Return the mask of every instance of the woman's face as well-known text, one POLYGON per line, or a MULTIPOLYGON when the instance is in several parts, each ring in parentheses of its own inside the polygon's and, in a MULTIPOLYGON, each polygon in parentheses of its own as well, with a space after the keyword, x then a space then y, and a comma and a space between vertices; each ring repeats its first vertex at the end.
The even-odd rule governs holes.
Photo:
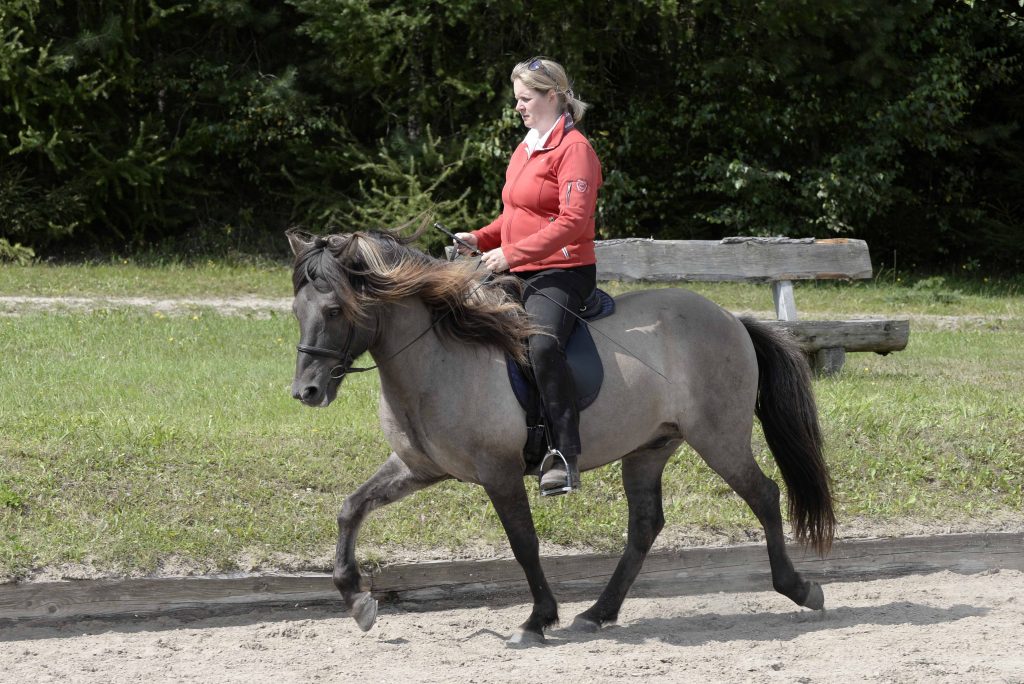
POLYGON ((515 98, 515 109, 521 115, 524 125, 529 128, 537 129, 542 133, 549 129, 555 122, 560 114, 557 97, 554 91, 543 92, 530 88, 517 78, 514 82, 513 87, 515 98))

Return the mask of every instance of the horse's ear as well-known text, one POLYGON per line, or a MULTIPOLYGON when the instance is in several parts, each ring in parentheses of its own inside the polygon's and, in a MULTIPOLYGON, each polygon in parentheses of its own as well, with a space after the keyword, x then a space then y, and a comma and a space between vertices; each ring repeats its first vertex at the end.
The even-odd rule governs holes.
POLYGON ((285 232, 294 255, 297 256, 313 245, 312 241, 308 241, 303 238, 305 234, 294 229, 291 229, 285 232))

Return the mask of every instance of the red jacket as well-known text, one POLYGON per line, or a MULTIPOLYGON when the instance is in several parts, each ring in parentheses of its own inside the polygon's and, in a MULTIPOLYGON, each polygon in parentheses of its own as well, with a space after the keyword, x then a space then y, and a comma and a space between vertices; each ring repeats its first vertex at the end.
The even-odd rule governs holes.
POLYGON ((494 222, 472 233, 477 237, 477 246, 484 252, 501 246, 512 271, 532 271, 550 268, 566 268, 594 264, 595 212, 597 192, 603 181, 600 163, 588 140, 573 125, 570 117, 567 125, 556 125, 545 144, 528 157, 526 143, 520 144, 513 154, 506 172, 506 182, 502 192, 503 212, 494 222))

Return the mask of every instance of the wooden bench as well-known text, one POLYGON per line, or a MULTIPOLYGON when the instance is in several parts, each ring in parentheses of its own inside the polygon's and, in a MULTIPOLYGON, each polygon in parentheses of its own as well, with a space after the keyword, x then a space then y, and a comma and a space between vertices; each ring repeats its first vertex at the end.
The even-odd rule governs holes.
POLYGON ((846 352, 869 351, 884 354, 905 349, 909 336, 909 321, 880 319, 824 321, 818 320, 798 320, 793 284, 796 280, 851 280, 872 278, 872 268, 866 241, 852 239, 726 238, 720 241, 683 240, 660 241, 630 238, 596 242, 599 281, 693 282, 698 281, 769 282, 771 286, 777 320, 772 323, 789 331, 807 353, 816 372, 825 375, 837 374, 844 364, 846 352))

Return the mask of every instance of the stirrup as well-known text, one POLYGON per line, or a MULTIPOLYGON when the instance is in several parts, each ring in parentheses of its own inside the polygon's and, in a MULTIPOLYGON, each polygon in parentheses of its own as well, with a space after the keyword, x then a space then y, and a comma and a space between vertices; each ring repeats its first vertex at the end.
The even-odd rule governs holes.
POLYGON ((544 476, 551 468, 548 466, 549 462, 553 463, 555 457, 561 460, 565 475, 565 484, 560 487, 557 486, 546 489, 540 486, 540 496, 555 496, 573 492, 580 487, 579 477, 573 478, 572 471, 565 456, 558 450, 550 447, 542 459, 539 469, 538 481, 541 482, 544 476))

